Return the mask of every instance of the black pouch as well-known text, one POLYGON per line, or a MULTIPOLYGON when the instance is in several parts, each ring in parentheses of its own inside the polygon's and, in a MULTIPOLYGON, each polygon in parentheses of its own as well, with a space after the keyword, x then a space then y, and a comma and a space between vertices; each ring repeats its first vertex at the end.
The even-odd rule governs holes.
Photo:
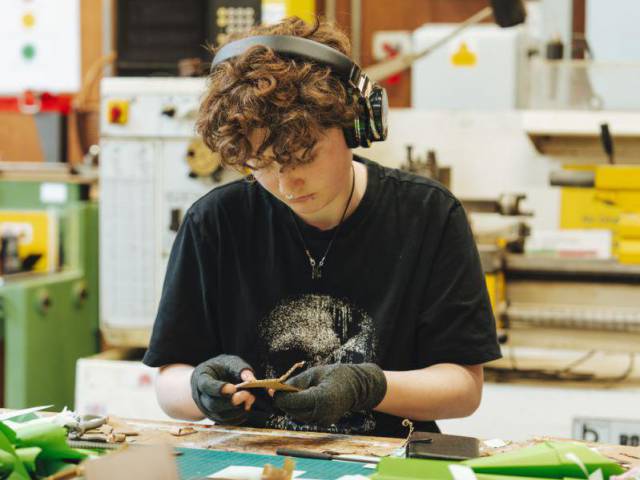
POLYGON ((427 432, 414 431, 409 438, 406 448, 406 456, 409 458, 423 458, 449 460, 464 460, 479 457, 480 441, 476 438, 463 436, 451 435, 427 432))

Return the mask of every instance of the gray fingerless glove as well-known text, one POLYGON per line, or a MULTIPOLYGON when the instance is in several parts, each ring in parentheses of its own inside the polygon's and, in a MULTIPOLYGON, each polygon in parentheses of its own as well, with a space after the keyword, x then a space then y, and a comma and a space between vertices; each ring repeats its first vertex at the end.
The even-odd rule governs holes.
POLYGON ((371 410, 379 404, 385 396, 387 388, 386 378, 381 368, 371 362, 362 364, 335 364, 313 367, 290 379, 285 383, 304 389, 300 392, 291 393, 279 392, 275 394, 274 401, 275 405, 295 420, 302 422, 313 422, 325 426, 338 422, 347 412, 371 410))
POLYGON ((240 374, 245 369, 253 370, 250 365, 238 356, 222 354, 212 358, 198 365, 191 374, 191 391, 193 400, 203 414, 218 424, 237 425, 246 421, 248 413, 244 409, 243 405, 235 406, 231 404, 231 397, 221 393, 222 388, 226 383, 236 384, 242 381, 240 374))

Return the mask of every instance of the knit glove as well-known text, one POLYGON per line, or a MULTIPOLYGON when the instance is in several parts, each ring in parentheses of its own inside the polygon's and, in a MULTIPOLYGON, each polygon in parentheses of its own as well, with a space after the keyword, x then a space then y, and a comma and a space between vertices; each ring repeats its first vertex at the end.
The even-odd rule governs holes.
POLYGON ((218 424, 235 425, 243 423, 247 418, 248 413, 244 410, 244 405, 233 406, 231 402, 231 396, 222 394, 221 389, 226 383, 236 384, 242 381, 240 374, 245 369, 253 370, 251 366, 238 356, 222 354, 212 358, 198 365, 194 370, 191 376, 191 389, 192 397, 198 407, 203 414, 218 424))
POLYGON ((311 422, 326 426, 336 423, 348 412, 355 411, 367 411, 372 409, 380 403, 386 394, 387 386, 386 378, 382 370, 377 365, 370 363, 362 364, 334 364, 313 367, 289 379, 286 383, 301 389, 303 391, 290 393, 276 391, 273 404, 295 420, 301 422, 311 422))

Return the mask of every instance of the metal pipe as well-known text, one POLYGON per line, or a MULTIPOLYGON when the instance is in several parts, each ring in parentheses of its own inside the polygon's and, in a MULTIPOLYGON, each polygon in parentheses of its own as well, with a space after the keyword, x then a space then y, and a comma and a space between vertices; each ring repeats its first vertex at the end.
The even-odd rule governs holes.
POLYGON ((351 0, 351 36, 352 52, 351 56, 355 63, 360 64, 361 60, 361 40, 362 34, 361 30, 362 22, 362 15, 361 0, 351 0))
POLYGON ((328 21, 332 23, 336 23, 336 0, 326 0, 325 3, 325 16, 327 20, 328 21))

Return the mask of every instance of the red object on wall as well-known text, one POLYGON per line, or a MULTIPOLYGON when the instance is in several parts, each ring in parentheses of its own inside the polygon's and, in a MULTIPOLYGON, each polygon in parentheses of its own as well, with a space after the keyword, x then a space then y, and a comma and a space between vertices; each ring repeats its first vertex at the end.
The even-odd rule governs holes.
MULTIPOLYGON (((382 47, 387 55, 387 60, 395 57, 399 54, 399 50, 393 46, 387 43, 383 43, 382 47)), ((397 73, 385 79, 384 82, 389 85, 394 85, 399 84, 402 78, 402 73, 397 73)))
POLYGON ((116 106, 112 106, 110 109, 109 113, 110 119, 110 123, 118 123, 122 114, 122 110, 120 107, 116 106))
POLYGON ((41 93, 36 93, 28 91, 21 96, 13 97, 0 97, 0 111, 7 112, 13 112, 29 114, 42 113, 59 113, 65 115, 70 114, 72 97, 71 95, 57 95, 45 92, 41 93))

